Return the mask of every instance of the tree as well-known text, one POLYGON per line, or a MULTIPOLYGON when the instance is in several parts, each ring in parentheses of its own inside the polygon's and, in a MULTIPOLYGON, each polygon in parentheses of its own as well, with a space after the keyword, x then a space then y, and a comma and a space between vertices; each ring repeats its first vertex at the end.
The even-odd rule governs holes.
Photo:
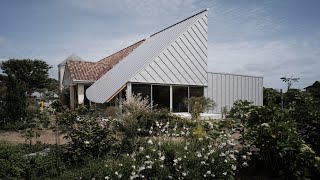
POLYGON ((3 61, 0 66, 4 73, 8 75, 10 74, 14 75, 18 82, 25 90, 28 94, 35 91, 40 90, 48 86, 49 82, 48 73, 48 69, 53 68, 44 61, 40 60, 21 59, 23 60, 15 59, 11 59, 7 61, 3 61))
POLYGON ((5 114, 5 116, 1 123, 2 127, 6 127, 10 123, 14 124, 18 124, 17 122, 22 120, 26 115, 27 99, 25 91, 23 87, 19 83, 15 75, 9 73, 8 75, 8 79, 6 83, 7 91, 5 100, 6 104, 4 108, 5 114))
POLYGON ((292 76, 289 78, 288 79, 285 75, 285 77, 279 78, 283 80, 283 83, 284 81, 287 85, 287 90, 288 92, 293 83, 297 82, 301 79, 299 78, 295 78, 292 76))
POLYGON ((316 100, 319 102, 320 102, 320 82, 318 81, 315 82, 311 85, 305 88, 307 92, 311 94, 314 98, 316 100))
POLYGON ((23 60, 13 59, 9 59, 11 60, 1 62, 0 66, 4 73, 7 75, 5 84, 6 86, 5 105, 4 109, 5 113, 4 118, 0 119, 2 127, 4 126, 11 129, 14 128, 20 128, 24 123, 26 119, 28 102, 27 104, 27 94, 30 94, 35 91, 39 91, 43 90, 49 86, 50 82, 48 75, 48 71, 51 67, 45 61, 39 60, 21 59, 23 60))
POLYGON ((7 76, 2 74, 0 74, 0 101, 3 101, 5 98, 6 92, 6 88, 7 76))

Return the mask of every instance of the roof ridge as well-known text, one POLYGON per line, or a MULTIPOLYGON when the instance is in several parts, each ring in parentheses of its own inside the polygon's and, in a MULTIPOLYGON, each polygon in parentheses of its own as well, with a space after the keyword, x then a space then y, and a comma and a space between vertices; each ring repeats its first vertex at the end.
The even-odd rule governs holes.
POLYGON ((102 61, 109 57, 110 57, 122 51, 135 45, 141 42, 146 40, 147 39, 143 39, 141 40, 136 42, 118 51, 108 56, 103 58, 96 62, 97 63, 104 63, 100 61, 102 61))
POLYGON ((159 31, 155 33, 150 36, 151 37, 168 29, 174 26, 176 26, 176 25, 181 23, 189 19, 202 13, 209 10, 210 9, 207 9, 203 10, 189 17, 178 22, 174 24, 159 31))

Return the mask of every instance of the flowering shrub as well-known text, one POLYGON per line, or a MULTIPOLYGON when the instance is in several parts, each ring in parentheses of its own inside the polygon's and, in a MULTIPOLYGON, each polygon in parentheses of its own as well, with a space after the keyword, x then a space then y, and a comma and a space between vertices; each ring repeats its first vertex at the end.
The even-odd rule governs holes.
POLYGON ((202 179, 206 178, 229 179, 234 179, 237 169, 237 161, 238 151, 234 149, 235 143, 230 134, 223 131, 218 137, 214 139, 210 136, 206 136, 203 138, 194 138, 192 135, 192 128, 186 126, 179 131, 175 127, 169 131, 169 123, 161 125, 156 122, 156 126, 150 129, 150 137, 146 137, 139 140, 137 143, 136 149, 131 153, 125 154, 115 160, 111 160, 106 163, 107 173, 104 179, 151 179, 155 178, 160 179, 202 179))
POLYGON ((66 150, 66 153, 72 160, 77 162, 85 160, 87 158, 96 157, 100 157, 112 150, 116 150, 119 145, 120 141, 114 129, 110 128, 111 122, 109 119, 98 118, 98 117, 87 115, 82 116, 75 116, 73 120, 69 125, 66 131, 66 138, 70 140, 66 150))
POLYGON ((275 176, 282 176, 289 179, 303 179, 312 177, 315 173, 319 175, 319 158, 314 152, 299 136, 296 130, 295 122, 287 111, 281 111, 281 109, 273 106, 264 106, 262 107, 257 107, 253 109, 248 117, 248 136, 249 140, 252 144, 251 146, 258 148, 259 155, 265 164, 265 167, 273 172, 275 176))

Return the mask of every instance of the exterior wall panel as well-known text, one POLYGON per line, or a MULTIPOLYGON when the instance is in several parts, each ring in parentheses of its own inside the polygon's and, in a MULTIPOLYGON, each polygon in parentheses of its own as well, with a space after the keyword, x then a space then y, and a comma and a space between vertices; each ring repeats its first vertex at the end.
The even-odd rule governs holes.
POLYGON ((229 74, 217 73, 208 72, 208 97, 215 101, 216 105, 215 109, 207 112, 210 113, 217 113, 217 114, 221 113, 221 108, 226 107, 230 110, 234 102, 238 100, 247 100, 252 102, 256 105, 262 105, 263 93, 263 77, 249 76, 229 74))

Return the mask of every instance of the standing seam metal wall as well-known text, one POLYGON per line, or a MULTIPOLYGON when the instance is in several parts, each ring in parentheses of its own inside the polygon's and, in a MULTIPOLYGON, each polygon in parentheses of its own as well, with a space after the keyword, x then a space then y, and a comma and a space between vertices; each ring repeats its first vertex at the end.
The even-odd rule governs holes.
POLYGON ((208 72, 208 80, 207 97, 208 97, 215 101, 216 105, 214 109, 209 111, 209 113, 221 113, 221 108, 226 107, 229 111, 233 104, 237 100, 247 100, 253 102, 254 105, 263 105, 263 77, 253 76, 239 75, 222 73, 218 73, 208 72))

